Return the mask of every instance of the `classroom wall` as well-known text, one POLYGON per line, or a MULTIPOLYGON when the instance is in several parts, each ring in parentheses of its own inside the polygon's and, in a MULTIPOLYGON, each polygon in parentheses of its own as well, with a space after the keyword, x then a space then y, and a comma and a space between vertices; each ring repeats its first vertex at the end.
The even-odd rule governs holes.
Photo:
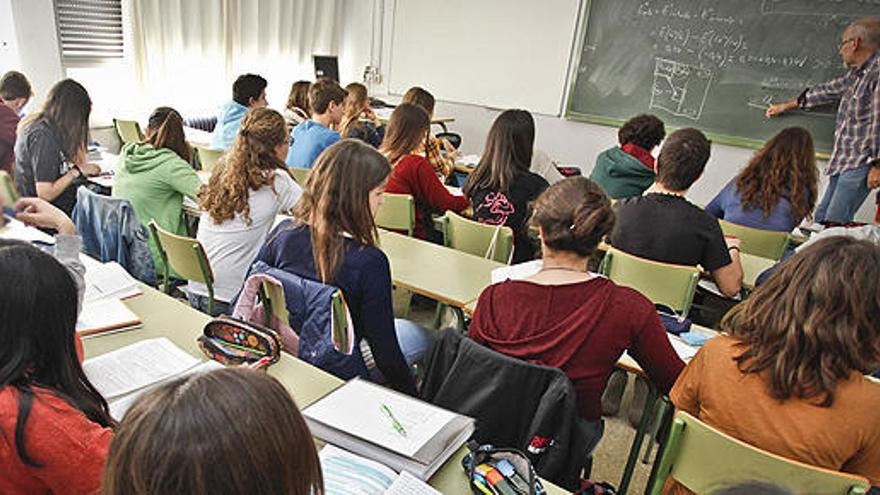
MULTIPOLYGON (((536 146, 546 151, 553 159, 562 164, 578 166, 587 177, 601 152, 617 143, 617 128, 568 120, 557 116, 535 114, 536 128, 536 146)), ((704 175, 695 185, 688 196, 692 201, 703 204, 708 203, 737 173, 753 155, 754 150, 713 143, 711 156, 704 175)), ((462 151, 467 154, 478 154, 482 151, 489 128, 501 110, 475 105, 438 101, 434 114, 439 117, 452 117, 457 119, 448 127, 463 136, 462 151)), ((365 31, 380 40, 382 46, 381 67, 383 74, 387 74, 391 63, 391 34, 393 30, 394 0, 375 0, 375 8, 383 9, 383 33, 377 33, 366 23, 353 23, 347 28, 358 30, 363 37, 365 31)), ((871 193, 855 217, 856 221, 873 222, 875 206, 875 193, 871 193)), ((385 99, 390 103, 399 102, 399 95, 389 95, 388 85, 384 83, 373 88, 373 95, 385 99)), ((820 172, 820 198, 828 179, 821 172, 827 164, 821 160, 818 164, 820 172)), ((437 54, 438 62, 448 64, 454 69, 454 57, 445 57, 440 47, 437 54)), ((503 22, 503 18, 485 20, 503 22)))
MULTIPOLYGON (((52 0, 11 0, 10 5, 13 24, 10 28, 16 39, 19 65, 18 69, 28 77, 34 90, 34 97, 29 104, 29 111, 38 108, 49 88, 56 82, 64 77, 64 71, 61 64, 60 51, 55 22, 54 8, 52 0)), ((3 5, 0 3, 0 16, 3 12, 3 5)))
POLYGON ((14 21, 12 15, 12 9, 11 0, 0 0, 0 73, 5 73, 6 71, 18 68, 19 64, 19 58, 14 21))

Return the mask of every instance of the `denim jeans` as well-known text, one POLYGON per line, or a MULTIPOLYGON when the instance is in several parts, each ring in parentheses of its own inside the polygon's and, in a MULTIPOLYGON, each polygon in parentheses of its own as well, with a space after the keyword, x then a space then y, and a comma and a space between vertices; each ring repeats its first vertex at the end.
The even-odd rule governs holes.
POLYGON ((867 185, 867 177, 870 167, 865 166, 855 169, 849 170, 830 176, 828 186, 816 210, 815 215, 816 222, 821 223, 831 222, 844 224, 851 223, 856 213, 868 195, 870 191, 867 185))
POLYGON ((433 334, 428 330, 412 321, 400 318, 395 318, 395 327, 398 343, 407 365, 410 366, 421 361, 424 357, 434 340, 433 334))

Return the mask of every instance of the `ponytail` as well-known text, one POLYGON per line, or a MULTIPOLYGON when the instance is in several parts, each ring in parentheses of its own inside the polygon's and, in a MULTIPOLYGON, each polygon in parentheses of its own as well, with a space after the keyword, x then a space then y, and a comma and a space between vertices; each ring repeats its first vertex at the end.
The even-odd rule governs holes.
POLYGON ((192 150, 186 140, 183 128, 184 124, 181 116, 175 109, 168 107, 158 107, 149 118, 148 125, 153 132, 146 142, 151 144, 157 149, 169 149, 173 151, 182 159, 188 163, 192 161, 192 150))

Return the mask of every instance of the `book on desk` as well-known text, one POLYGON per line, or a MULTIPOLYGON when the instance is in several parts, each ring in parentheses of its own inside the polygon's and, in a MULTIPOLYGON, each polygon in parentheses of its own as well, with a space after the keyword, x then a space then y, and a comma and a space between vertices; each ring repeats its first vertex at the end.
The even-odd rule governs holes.
POLYGON ((326 442, 378 462, 397 471, 406 471, 423 481, 429 479, 470 437, 474 430, 474 419, 441 408, 361 379, 356 378, 335 390, 302 411, 313 435, 326 442))

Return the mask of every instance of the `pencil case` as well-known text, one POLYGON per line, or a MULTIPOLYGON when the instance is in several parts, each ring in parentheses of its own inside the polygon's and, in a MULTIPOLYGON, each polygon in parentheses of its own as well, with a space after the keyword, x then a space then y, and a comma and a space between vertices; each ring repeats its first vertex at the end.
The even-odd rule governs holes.
POLYGON ((203 330, 203 334, 197 338, 200 349, 209 357, 225 365, 249 365, 261 368, 267 367, 280 359, 281 345, 278 334, 272 330, 266 327, 228 316, 222 316, 213 319, 207 323, 203 330))
POLYGON ((529 459, 520 450, 508 448, 496 448, 491 445, 480 445, 472 441, 467 444, 470 451, 462 460, 462 466, 468 476, 469 484, 473 493, 480 495, 492 495, 497 493, 504 495, 542 495, 546 493, 529 459))

